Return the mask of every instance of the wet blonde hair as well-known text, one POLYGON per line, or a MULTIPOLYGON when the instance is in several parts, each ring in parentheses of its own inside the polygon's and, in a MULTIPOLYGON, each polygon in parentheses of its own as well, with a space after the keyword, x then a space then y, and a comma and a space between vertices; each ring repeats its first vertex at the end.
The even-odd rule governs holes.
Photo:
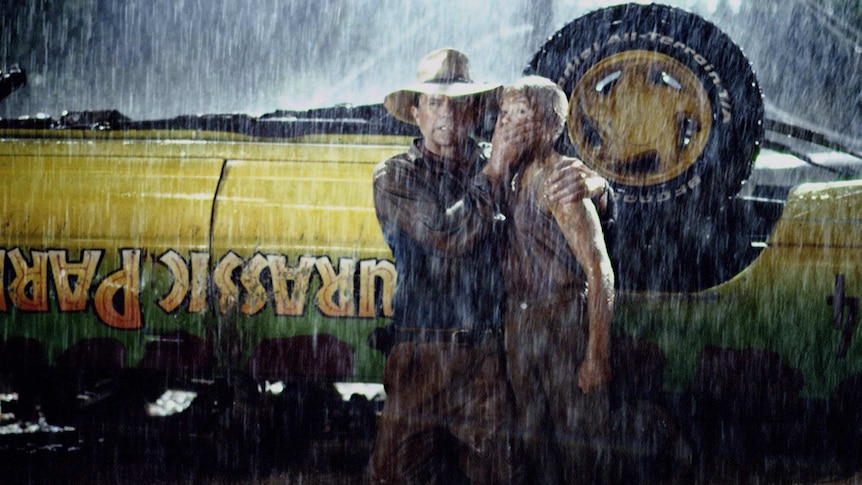
POLYGON ((530 106, 537 112, 551 134, 555 137, 562 132, 566 119, 568 108, 568 103, 565 93, 554 83, 550 79, 540 76, 532 75, 520 78, 510 85, 504 88, 501 98, 512 97, 521 95, 525 97, 530 106))

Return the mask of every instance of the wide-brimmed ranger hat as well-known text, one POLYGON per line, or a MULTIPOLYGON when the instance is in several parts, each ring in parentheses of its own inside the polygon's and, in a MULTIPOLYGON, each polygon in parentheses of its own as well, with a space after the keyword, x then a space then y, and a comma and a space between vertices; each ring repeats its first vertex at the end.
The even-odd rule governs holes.
POLYGON ((502 84, 477 83, 472 80, 469 70, 469 59, 464 53, 452 48, 441 48, 428 53, 420 60, 417 72, 418 83, 409 86, 387 95, 384 101, 384 106, 396 119, 412 124, 416 124, 410 108, 415 105, 416 94, 441 95, 452 97, 479 96, 483 97, 484 109, 492 109, 496 104, 499 92, 502 88, 502 84))

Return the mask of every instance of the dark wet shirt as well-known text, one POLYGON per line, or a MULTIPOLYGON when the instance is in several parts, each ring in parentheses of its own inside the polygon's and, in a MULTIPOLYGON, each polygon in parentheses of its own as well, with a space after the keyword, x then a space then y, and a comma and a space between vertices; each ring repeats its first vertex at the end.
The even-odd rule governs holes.
POLYGON ((388 159, 375 168, 373 183, 376 212, 385 240, 392 250, 397 270, 396 290, 393 299, 394 312, 393 321, 396 327, 451 328, 497 328, 500 324, 503 293, 499 260, 499 232, 496 207, 489 189, 489 182, 481 172, 486 159, 478 145, 472 144, 462 160, 447 159, 425 151, 423 141, 418 138, 407 152, 388 159))

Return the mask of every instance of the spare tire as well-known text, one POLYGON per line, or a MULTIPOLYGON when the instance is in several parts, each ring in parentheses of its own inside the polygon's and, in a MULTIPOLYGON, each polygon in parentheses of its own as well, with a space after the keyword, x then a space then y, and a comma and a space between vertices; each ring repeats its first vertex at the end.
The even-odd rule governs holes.
POLYGON ((636 290, 690 291, 707 287, 730 278, 756 256, 751 250, 745 214, 733 199, 750 173, 764 135, 762 94, 749 61, 729 37, 712 24, 694 14, 669 6, 629 4, 599 10, 574 20, 552 36, 530 62, 524 73, 544 76, 556 82, 569 95, 568 136, 561 136, 557 147, 564 153, 578 156, 609 180, 615 191, 619 213, 612 251, 619 287, 636 290))
POLYGON ((731 39, 714 25, 693 14, 669 6, 628 4, 599 10, 576 19, 552 36, 531 61, 524 73, 545 76, 557 82, 571 99, 567 128, 572 149, 587 163, 612 183, 623 205, 669 205, 689 202, 692 196, 705 193, 713 200, 724 200, 736 194, 749 174, 763 136, 763 104, 761 92, 749 62, 731 39))

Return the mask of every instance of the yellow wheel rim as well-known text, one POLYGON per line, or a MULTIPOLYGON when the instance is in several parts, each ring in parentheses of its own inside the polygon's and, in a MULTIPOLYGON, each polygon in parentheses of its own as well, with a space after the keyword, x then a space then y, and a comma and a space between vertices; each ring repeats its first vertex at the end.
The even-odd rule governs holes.
POLYGON ((697 161, 705 146, 712 126, 711 104, 706 91, 700 81, 685 65, 666 55, 657 52, 636 50, 619 53, 606 58, 592 67, 582 76, 573 90, 570 100, 568 123, 569 135, 585 162, 609 180, 629 186, 651 186, 672 180, 690 167, 697 161))

